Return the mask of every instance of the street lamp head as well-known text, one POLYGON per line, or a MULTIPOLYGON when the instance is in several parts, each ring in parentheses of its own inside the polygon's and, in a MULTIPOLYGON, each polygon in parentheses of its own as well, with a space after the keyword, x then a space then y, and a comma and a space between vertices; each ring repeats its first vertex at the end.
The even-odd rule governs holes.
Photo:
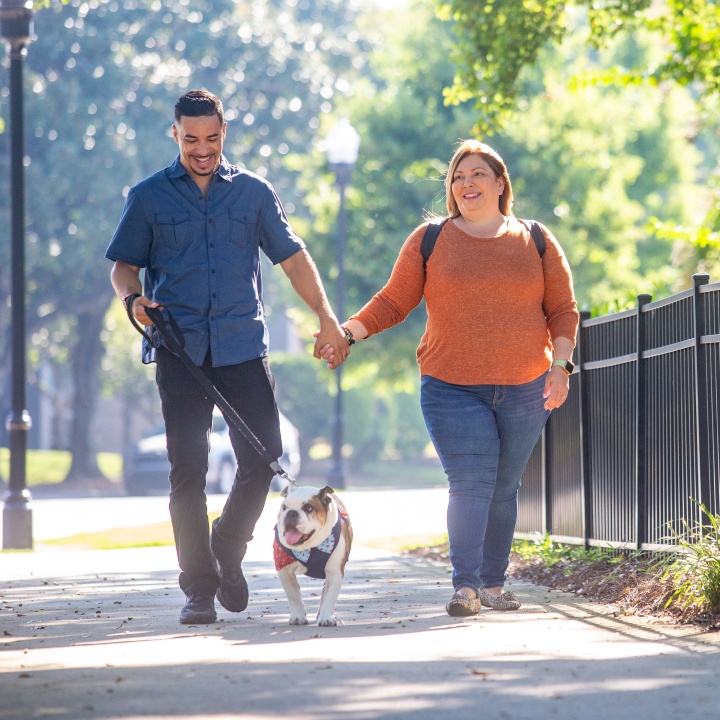
POLYGON ((326 137, 325 142, 327 155, 330 165, 354 165, 357 160, 360 141, 360 137, 357 131, 353 128, 348 119, 342 118, 331 128, 326 137))
POLYGON ((34 39, 33 18, 34 14, 32 0, 0 0, 0 34, 14 51, 21 49, 28 45, 34 39))

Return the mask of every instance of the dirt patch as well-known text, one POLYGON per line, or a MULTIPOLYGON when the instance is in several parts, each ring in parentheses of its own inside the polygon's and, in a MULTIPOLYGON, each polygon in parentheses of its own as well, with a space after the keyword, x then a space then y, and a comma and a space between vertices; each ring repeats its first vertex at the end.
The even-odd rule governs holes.
MULTIPOLYGON (((543 565, 539 558, 527 559, 512 552, 508 572, 509 577, 573 594, 593 602, 616 605, 622 614, 649 616, 668 622, 685 624, 692 623, 713 631, 720 631, 720 613, 711 614, 705 613, 696 608, 684 608, 672 603, 666 606, 674 590, 670 579, 662 580, 655 560, 630 556, 597 560, 575 559, 565 560, 549 568, 543 565)), ((407 551, 412 555, 442 562, 449 562, 447 544, 407 551)))

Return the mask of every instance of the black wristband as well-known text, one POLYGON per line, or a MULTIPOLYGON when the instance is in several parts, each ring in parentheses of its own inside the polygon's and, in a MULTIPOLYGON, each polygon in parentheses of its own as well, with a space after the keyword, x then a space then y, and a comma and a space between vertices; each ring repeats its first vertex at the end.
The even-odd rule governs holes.
POLYGON ((356 342, 352 333, 347 327, 343 326, 341 326, 341 328, 344 332, 349 345, 352 346, 356 342))

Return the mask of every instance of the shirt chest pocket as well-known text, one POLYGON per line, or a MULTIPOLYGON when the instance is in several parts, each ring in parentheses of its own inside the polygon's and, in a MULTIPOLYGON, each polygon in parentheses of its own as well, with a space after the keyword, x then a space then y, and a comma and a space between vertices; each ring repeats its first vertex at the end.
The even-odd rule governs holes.
POLYGON ((257 214, 255 211, 238 208, 229 211, 230 221, 230 240, 231 244, 238 248, 247 249, 251 246, 255 233, 255 225, 257 221, 257 214))
POLYGON ((175 212, 170 212, 156 213, 154 222, 155 238, 159 245, 158 249, 178 251, 190 243, 192 239, 192 235, 190 213, 186 211, 179 211, 175 212))

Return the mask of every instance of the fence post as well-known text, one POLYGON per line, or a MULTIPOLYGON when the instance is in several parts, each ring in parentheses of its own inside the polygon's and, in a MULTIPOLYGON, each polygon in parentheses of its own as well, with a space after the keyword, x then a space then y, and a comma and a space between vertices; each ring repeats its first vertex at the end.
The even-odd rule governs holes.
POLYGON ((636 350, 636 461, 635 532, 636 546, 639 551, 647 539, 647 428, 645 378, 645 364, 642 357, 646 342, 645 337, 645 322, 642 309, 653 300, 649 294, 639 294, 637 298, 636 350))
POLYGON ((709 447, 708 436, 707 365, 707 355, 701 340, 706 333, 705 309, 700 293, 700 287, 709 283, 709 275, 704 273, 697 273, 692 276, 693 284, 693 307, 694 335, 695 393, 697 452, 698 482, 698 501, 705 507, 710 509, 709 447))
POLYGON ((581 311, 577 339, 578 380, 580 444, 581 458, 581 485, 580 483, 583 534, 585 549, 589 549, 589 539, 594 536, 593 517, 593 506, 592 481, 590 467, 590 448, 589 407, 590 389, 582 366, 587 361, 586 330, 583 323, 590 318, 590 311, 581 311))

